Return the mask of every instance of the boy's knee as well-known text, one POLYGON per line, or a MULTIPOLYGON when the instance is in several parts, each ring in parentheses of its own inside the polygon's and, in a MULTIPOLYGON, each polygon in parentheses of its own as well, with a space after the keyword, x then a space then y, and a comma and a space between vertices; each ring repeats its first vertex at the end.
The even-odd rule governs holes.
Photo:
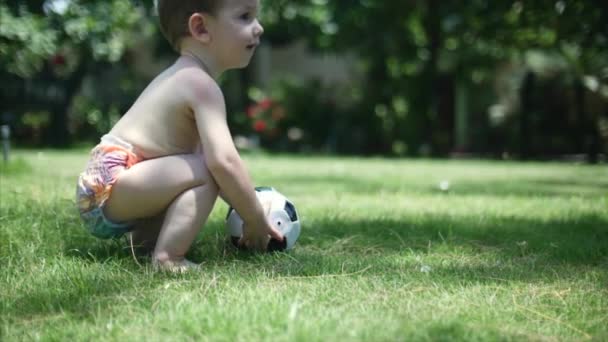
POLYGON ((218 191, 214 184, 203 184, 187 189, 180 195, 181 197, 179 204, 179 212, 185 215, 194 217, 200 210, 207 208, 211 204, 215 202, 218 196, 218 191))
POLYGON ((219 187, 212 175, 205 165, 204 168, 203 172, 203 176, 204 180, 202 185, 207 188, 207 191, 209 191, 214 194, 215 197, 217 197, 219 193, 219 187))
POLYGON ((203 184, 203 187, 205 187, 207 191, 215 197, 218 197, 219 193, 219 187, 215 181, 213 177, 209 177, 205 182, 205 184, 203 184))
POLYGON ((211 173, 208 168, 203 155, 199 154, 191 154, 186 157, 189 163, 192 167, 193 174, 195 179, 195 185, 205 185, 212 189, 216 192, 218 187, 211 173))

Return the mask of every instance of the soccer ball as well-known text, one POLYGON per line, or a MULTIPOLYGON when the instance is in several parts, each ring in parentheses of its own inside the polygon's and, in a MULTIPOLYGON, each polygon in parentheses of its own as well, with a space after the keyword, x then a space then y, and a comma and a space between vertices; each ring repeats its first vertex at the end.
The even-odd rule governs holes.
MULTIPOLYGON (((298 214, 293 203, 272 187, 256 187, 255 189, 257 198, 262 204, 265 209, 269 208, 268 216, 270 220, 278 230, 284 235, 284 241, 279 241, 273 238, 269 241, 268 251, 279 251, 292 249, 299 236, 301 227, 298 214)), ((236 246, 243 232, 243 222, 241 218, 234 208, 229 207, 226 217, 226 232, 235 246, 236 246)))

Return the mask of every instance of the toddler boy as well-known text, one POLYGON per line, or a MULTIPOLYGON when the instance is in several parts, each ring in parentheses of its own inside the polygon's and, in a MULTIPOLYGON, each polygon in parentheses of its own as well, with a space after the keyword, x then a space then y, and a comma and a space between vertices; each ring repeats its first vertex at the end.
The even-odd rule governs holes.
POLYGON ((103 238, 117 237, 129 232, 135 237, 147 236, 148 242, 153 241, 152 263, 160 269, 180 272, 197 265, 183 258, 208 217, 219 194, 237 210, 244 221, 244 231, 240 243, 252 249, 260 250, 265 249, 270 238, 282 240, 281 233, 271 225, 255 195, 253 184, 232 140, 227 124, 224 98, 216 80, 225 70, 247 67, 264 31, 257 18, 259 0, 158 0, 158 12, 162 32, 180 56, 173 64, 157 76, 141 94, 132 106, 92 151, 86 170, 79 177, 77 191, 78 207, 85 224, 94 235, 103 238), (141 223, 154 217, 160 221, 160 230, 141 223))

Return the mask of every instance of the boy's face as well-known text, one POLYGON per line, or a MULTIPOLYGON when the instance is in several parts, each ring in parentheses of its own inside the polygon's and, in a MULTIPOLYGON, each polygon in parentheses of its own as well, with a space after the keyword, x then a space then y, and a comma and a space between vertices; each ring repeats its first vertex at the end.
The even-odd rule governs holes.
POLYGON ((210 18, 208 29, 211 36, 210 46, 216 55, 217 60, 227 69, 234 68, 241 68, 248 65, 255 50, 260 41, 260 37, 263 33, 263 29, 257 19, 259 4, 259 0, 224 0, 223 4, 215 16, 210 18))

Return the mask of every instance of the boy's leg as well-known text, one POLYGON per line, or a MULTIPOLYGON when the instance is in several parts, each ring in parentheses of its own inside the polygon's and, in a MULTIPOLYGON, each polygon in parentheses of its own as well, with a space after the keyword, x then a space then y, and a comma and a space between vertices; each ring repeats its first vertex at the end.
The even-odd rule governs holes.
POLYGON ((190 263, 183 258, 211 210, 218 195, 218 189, 213 178, 206 167, 202 155, 180 155, 159 158, 141 162, 120 174, 104 209, 105 214, 110 220, 121 221, 128 221, 153 216, 166 209, 167 210, 153 255, 153 259, 157 265, 172 270, 181 271, 190 263))
POLYGON ((197 154, 175 155, 146 160, 136 164, 130 168, 121 172, 112 188, 111 197, 105 202, 104 213, 108 219, 117 222, 129 221, 156 216, 167 208, 176 197, 184 191, 198 186, 207 185, 217 188, 215 181, 206 166, 203 155, 197 154))
POLYGON ((181 263, 200 229, 204 224, 214 205, 217 195, 217 188, 207 185, 205 185, 186 190, 175 199, 168 208, 153 254, 153 259, 161 264, 176 265, 181 263))
POLYGON ((154 249, 165 217, 166 211, 165 211, 160 214, 153 217, 140 219, 136 221, 133 229, 130 233, 131 242, 136 251, 143 255, 150 254, 154 249))

